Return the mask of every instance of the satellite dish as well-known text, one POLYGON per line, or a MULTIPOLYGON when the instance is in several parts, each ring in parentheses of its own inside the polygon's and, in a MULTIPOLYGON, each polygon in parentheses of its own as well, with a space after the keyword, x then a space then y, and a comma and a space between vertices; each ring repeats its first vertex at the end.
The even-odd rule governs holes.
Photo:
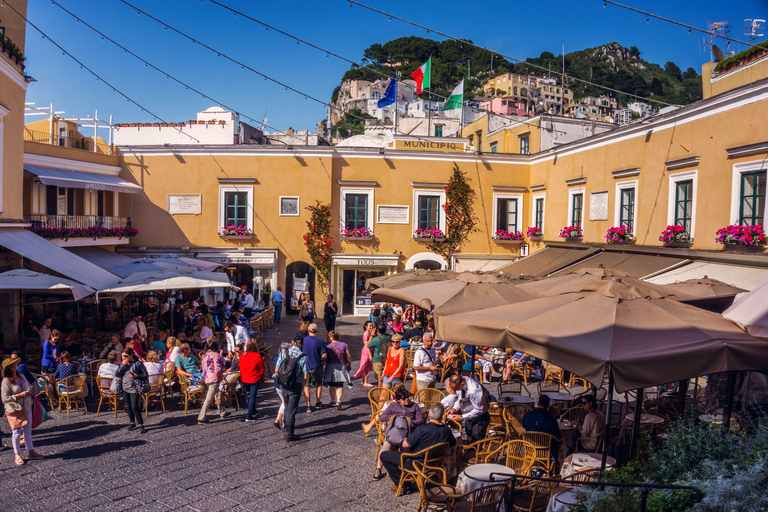
POLYGON ((718 62, 722 61, 726 58, 721 49, 719 49, 716 45, 712 45, 712 50, 716 60, 716 62, 718 62))

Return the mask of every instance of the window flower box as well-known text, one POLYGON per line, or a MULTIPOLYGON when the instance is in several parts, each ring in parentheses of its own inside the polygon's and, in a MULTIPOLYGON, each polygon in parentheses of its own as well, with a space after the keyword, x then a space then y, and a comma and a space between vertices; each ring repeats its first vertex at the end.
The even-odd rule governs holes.
POLYGON ((373 233, 371 229, 366 227, 361 228, 343 228, 340 232, 340 237, 342 240, 355 241, 367 241, 373 239, 373 233))
POLYGON ((662 241, 664 247, 675 248, 689 248, 692 246, 692 242, 689 237, 689 235, 683 226, 675 225, 668 225, 662 232, 659 237, 659 241, 662 241))
POLYGON ((607 230, 605 237, 607 244, 614 245, 634 245, 634 237, 631 229, 627 226, 621 226, 619 227, 612 227, 607 230))
POLYGON ((514 232, 506 230, 498 230, 494 233, 493 238, 494 242, 499 243, 521 243, 524 241, 524 237, 521 231, 514 232))
POLYGON ((730 225, 717 231, 716 243, 720 243, 724 245, 723 249, 727 251, 748 252, 752 253, 765 251, 767 241, 766 236, 762 225, 745 226, 739 225, 730 225))
POLYGON ((420 241, 432 241, 439 242, 444 241, 446 237, 443 231, 438 228, 420 228, 415 231, 413 236, 415 240, 420 241))
POLYGON ((583 229, 579 226, 567 226, 562 228, 559 235, 561 239, 562 237, 565 241, 574 242, 581 242, 583 235, 583 229))
POLYGON ((538 227, 534 226, 528 228, 526 232, 527 237, 532 241, 539 242, 543 240, 543 230, 538 227))
POLYGON ((219 236, 226 239, 241 239, 252 238, 254 234, 251 229, 245 226, 239 225, 237 226, 231 225, 221 227, 219 231, 219 236))

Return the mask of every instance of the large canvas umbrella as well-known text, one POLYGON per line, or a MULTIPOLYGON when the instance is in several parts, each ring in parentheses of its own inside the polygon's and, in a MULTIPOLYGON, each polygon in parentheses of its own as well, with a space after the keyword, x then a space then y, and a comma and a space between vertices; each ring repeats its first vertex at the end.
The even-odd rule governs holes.
POLYGON ((703 278, 693 279, 662 285, 664 287, 690 295, 696 298, 711 298, 728 296, 732 296, 747 291, 743 289, 715 279, 711 279, 705 276, 703 278))
POLYGON ((368 279, 366 285, 367 289, 372 290, 379 288, 397 289, 421 283, 425 283, 439 281, 444 281, 456 277, 459 273, 448 270, 431 270, 415 269, 413 270, 408 270, 389 275, 368 279))
POLYGON ((538 297, 536 294, 523 290, 513 285, 505 278, 491 275, 459 274, 453 279, 404 287, 399 289, 380 288, 372 292, 371 297, 374 302, 391 302, 405 304, 414 304, 429 311, 434 311, 436 318, 440 316, 513 303, 523 300, 531 300, 538 297))
POLYGON ((754 336, 768 338, 768 281, 749 292, 742 293, 738 295, 731 306, 722 314, 725 318, 731 321, 754 336))
POLYGON ((608 268, 597 267, 595 268, 583 268, 570 271, 560 275, 544 278, 539 280, 518 285, 521 289, 549 296, 553 296, 578 291, 588 283, 610 280, 618 280, 623 283, 637 288, 652 297, 656 298, 667 297, 679 300, 693 299, 694 297, 683 292, 658 285, 632 277, 625 273, 608 268))
POLYGON ((175 270, 163 270, 155 272, 136 272, 121 281, 115 286, 109 289, 99 291, 96 295, 107 293, 111 294, 119 301, 131 292, 146 292, 189 289, 221 288, 239 290, 231 285, 225 273, 216 272, 205 272, 197 270, 189 270, 177 269, 175 270))
POLYGON ((451 342, 517 349, 567 369, 599 387, 609 367, 619 392, 682 380, 702 375, 727 371, 761 370, 768 367, 768 342, 750 336, 726 321, 719 315, 665 298, 654 298, 640 288, 613 281, 595 281, 584 285, 580 292, 546 297, 504 306, 442 317, 436 326, 438 339, 451 342))
POLYGON ((69 279, 36 272, 25 269, 16 269, 0 273, 0 290, 29 290, 55 292, 71 292, 75 301, 92 294, 97 291, 90 287, 69 279))

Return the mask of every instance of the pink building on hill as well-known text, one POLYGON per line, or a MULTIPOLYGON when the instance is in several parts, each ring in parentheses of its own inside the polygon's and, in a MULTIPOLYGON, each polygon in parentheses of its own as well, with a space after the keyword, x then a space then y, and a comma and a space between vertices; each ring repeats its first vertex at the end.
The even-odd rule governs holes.
POLYGON ((526 101, 508 97, 495 97, 485 101, 481 102, 480 107, 484 109, 500 115, 512 115, 524 117, 533 117, 534 113, 526 111, 526 101))

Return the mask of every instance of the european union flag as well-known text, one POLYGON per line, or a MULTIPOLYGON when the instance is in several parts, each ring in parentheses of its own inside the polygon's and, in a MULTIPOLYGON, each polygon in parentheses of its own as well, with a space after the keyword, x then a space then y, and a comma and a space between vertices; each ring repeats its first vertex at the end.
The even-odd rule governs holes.
POLYGON ((396 83, 397 83, 395 79, 390 79, 388 86, 386 90, 383 98, 379 100, 377 104, 378 108, 382 108, 391 104, 395 103, 396 99, 396 83))

